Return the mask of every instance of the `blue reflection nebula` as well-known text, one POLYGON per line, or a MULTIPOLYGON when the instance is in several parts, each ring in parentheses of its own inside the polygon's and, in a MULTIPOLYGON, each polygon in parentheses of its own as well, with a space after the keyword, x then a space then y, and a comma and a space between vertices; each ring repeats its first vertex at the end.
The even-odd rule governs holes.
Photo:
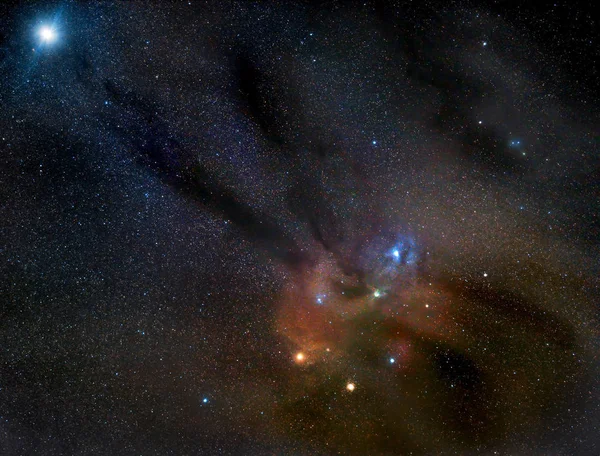
POLYGON ((416 244, 414 238, 407 236, 403 236, 398 238, 397 242, 388 253, 387 256, 392 258, 393 262, 396 264, 402 264, 411 265, 416 263, 418 259, 416 244))

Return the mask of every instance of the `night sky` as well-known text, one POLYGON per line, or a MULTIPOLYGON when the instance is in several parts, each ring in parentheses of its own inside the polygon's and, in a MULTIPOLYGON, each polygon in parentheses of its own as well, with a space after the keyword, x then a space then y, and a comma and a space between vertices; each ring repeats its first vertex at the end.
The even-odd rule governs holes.
POLYGON ((600 454, 600 33, 593 3, 549 2, 536 6, 503 2, 267 2, 263 1, 2 2, 0 14, 0 455, 433 455, 596 456, 600 454))

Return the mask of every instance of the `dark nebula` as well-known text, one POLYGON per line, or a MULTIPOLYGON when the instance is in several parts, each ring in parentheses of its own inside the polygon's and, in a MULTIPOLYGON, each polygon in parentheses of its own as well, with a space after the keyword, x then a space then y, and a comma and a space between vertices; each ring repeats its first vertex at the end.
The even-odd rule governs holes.
POLYGON ((0 167, 2 238, 0 254, 0 455, 600 455, 600 384, 598 324, 600 241, 599 17, 590 3, 512 4, 500 2, 152 2, 4 2, 0 7, 0 167))

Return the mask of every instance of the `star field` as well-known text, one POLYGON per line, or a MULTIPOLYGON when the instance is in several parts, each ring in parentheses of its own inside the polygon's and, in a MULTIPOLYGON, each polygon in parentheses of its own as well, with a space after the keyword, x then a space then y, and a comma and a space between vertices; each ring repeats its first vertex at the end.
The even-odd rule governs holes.
POLYGON ((0 253, 0 455, 270 455, 599 455, 598 296, 600 220, 597 18, 591 5, 552 3, 539 7, 488 2, 195 2, 41 2, 4 3, 0 8, 0 167, 2 238, 0 253))

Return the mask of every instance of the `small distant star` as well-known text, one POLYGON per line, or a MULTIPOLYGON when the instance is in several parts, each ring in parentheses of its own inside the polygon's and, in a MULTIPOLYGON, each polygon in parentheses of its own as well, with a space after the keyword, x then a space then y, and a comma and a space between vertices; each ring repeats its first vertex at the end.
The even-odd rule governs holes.
POLYGON ((482 124, 482 123, 481 119, 479 122, 478 120, 478 124, 482 124))
POLYGON ((487 41, 484 41, 483 44, 483 46, 487 46, 488 42, 487 44, 487 41))
POLYGON ((372 140, 372 144, 375 145, 377 144, 377 141, 376 140, 372 140))
POLYGON ((488 277, 488 275, 485 271, 483 274, 484 277, 488 277))
POLYGON ((353 383, 349 383, 346 385, 346 389, 350 392, 353 392, 355 389, 355 384, 353 383))
POLYGON ((323 302, 322 298, 320 297, 317 298, 317 303, 322 304, 323 302))
POLYGON ((203 398, 202 402, 206 404, 207 402, 208 404, 208 398, 203 398))

